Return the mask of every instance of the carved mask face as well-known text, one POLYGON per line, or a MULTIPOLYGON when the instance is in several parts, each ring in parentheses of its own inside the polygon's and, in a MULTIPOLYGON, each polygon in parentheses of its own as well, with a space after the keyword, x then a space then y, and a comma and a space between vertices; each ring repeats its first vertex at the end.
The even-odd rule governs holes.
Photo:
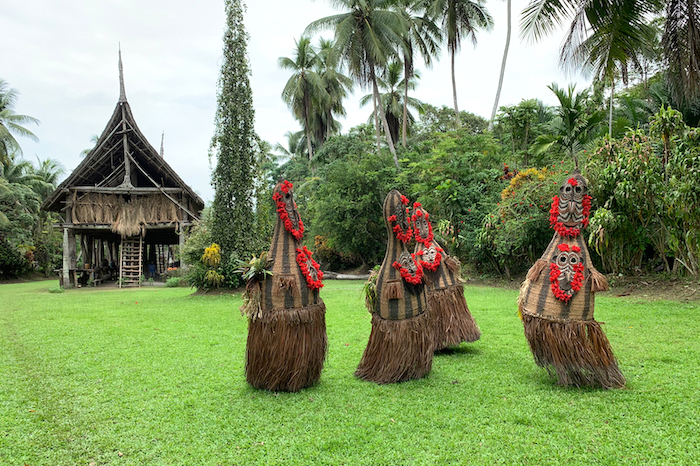
POLYGON ((576 272, 573 267, 581 261, 581 257, 575 252, 561 252, 555 259, 557 266, 560 270, 560 274, 558 278, 560 290, 571 291, 571 284, 573 281, 576 272))
POLYGON ((401 231, 407 231, 410 227, 409 219, 404 206, 400 204, 396 206, 393 213, 396 217, 396 224, 401 227, 401 231))
POLYGON ((415 274, 417 271, 417 265, 411 254, 404 250, 400 256, 398 262, 400 266, 404 268, 411 274, 415 274))
POLYGON ((318 271, 315 267, 311 266, 309 266, 308 269, 309 274, 314 281, 318 280, 318 271))
POLYGON ((583 282, 583 273, 584 267, 580 249, 576 245, 570 248, 566 243, 558 246, 559 252, 552 260, 550 267, 550 279, 552 290, 557 298, 563 301, 568 302, 575 293, 580 290, 583 282))
POLYGON ((582 229, 588 225, 588 217, 591 205, 586 182, 580 174, 576 172, 573 176, 567 179, 563 184, 560 189, 559 195, 553 198, 552 207, 550 211, 550 223, 555 230, 562 236, 566 236, 570 237, 578 235, 582 229))
POLYGON ((428 249, 424 250, 423 251, 422 260, 426 262, 432 263, 435 261, 438 252, 434 245, 431 245, 428 249))
POLYGON ((587 192, 585 184, 579 179, 572 177, 566 181, 560 189, 559 200, 559 208, 558 221, 570 228, 575 227, 580 228, 584 217, 583 212, 583 199, 587 192))
POLYGON ((423 210, 417 210, 415 216, 415 227, 422 238, 428 238, 430 231, 428 217, 423 210), (418 212, 422 212, 419 216, 418 212))
POLYGON ((276 200, 281 201, 284 205, 284 209, 286 212, 288 217, 292 223, 294 228, 298 228, 300 216, 299 216, 294 199, 291 183, 285 181, 285 182, 276 186, 273 198, 276 200))

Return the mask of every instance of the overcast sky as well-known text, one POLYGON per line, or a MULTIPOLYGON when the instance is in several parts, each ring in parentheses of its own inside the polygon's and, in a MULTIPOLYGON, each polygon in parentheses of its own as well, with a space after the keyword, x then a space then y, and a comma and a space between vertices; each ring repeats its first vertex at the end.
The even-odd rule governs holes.
MULTIPOLYGON (((158 151, 164 134, 165 161, 206 201, 213 200, 208 153, 216 107, 216 87, 222 56, 222 39, 225 21, 223 0, 63 0, 0 0, 0 77, 21 93, 14 111, 40 119, 40 126, 27 126, 41 139, 38 143, 19 138, 26 160, 56 158, 70 172, 80 161, 80 151, 91 147, 91 136, 101 134, 119 99, 118 48, 121 44, 127 98, 139 128, 158 151)), ((290 73, 277 67, 278 56, 293 56, 294 42, 312 20, 338 13, 323 0, 248 0, 244 23, 250 36, 248 50, 252 71, 251 81, 255 110, 256 132, 268 142, 286 144, 284 133, 301 129, 279 96, 290 73)), ((517 104, 521 99, 538 98, 551 105, 557 103, 547 85, 555 81, 561 86, 577 80, 580 88, 589 84, 579 76, 565 76, 558 68, 558 49, 563 33, 533 46, 518 40, 519 15, 527 0, 513 0, 513 33, 500 105, 517 104)), ((506 34, 506 1, 491 1, 486 4, 496 23, 492 32, 480 32, 476 49, 466 40, 455 60, 459 108, 489 118, 493 104, 506 34)), ((420 69, 422 76, 414 97, 436 106, 452 106, 449 56, 445 51, 432 70, 420 69)), ((358 90, 344 103, 349 117, 342 121, 344 131, 367 120, 371 107, 359 108, 359 97, 369 92, 358 90)))

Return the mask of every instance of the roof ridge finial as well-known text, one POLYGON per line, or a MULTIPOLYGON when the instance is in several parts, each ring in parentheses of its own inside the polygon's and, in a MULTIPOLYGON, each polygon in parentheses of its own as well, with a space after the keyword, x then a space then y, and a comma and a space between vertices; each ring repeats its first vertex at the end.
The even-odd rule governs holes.
POLYGON ((119 102, 125 102, 127 101, 125 91, 123 72, 123 69, 121 53, 121 47, 119 42, 119 66, 118 64, 119 70, 120 92, 119 102))
POLYGON ((164 158, 164 130, 162 133, 160 150, 160 154, 161 158, 164 158))

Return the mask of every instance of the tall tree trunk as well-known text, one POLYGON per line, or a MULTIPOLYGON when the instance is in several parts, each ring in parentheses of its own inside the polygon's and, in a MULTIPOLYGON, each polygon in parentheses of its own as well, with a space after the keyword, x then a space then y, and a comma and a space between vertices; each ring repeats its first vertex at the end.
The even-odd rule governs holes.
POLYGON ((308 156, 310 161, 313 157, 313 152, 311 140, 311 136, 309 120, 309 108, 310 106, 308 93, 305 92, 304 99, 303 117, 304 117, 305 130, 307 141, 308 156))
POLYGON ((404 74, 404 84, 405 82, 404 91, 403 113, 402 136, 402 144, 405 149, 407 145, 407 104, 408 96, 409 74, 408 67, 409 66, 405 65, 404 74))
POLYGON ((373 88, 373 103, 374 109, 373 111, 375 127, 376 137, 377 150, 379 150, 381 145, 380 134, 379 116, 378 109, 377 96, 374 91, 374 85, 373 88))
POLYGON ((400 167, 398 159, 395 148, 393 143, 391 134, 383 107, 381 104, 378 88, 373 66, 371 69, 371 74, 373 87, 373 91, 375 99, 379 103, 378 107, 380 116, 383 124, 386 137, 387 144, 393 157, 397 170, 400 171, 400 167))
POLYGON ((612 137, 612 124, 613 108, 614 86, 614 79, 612 80, 611 91, 610 101, 609 122, 609 136, 612 137))
POLYGON ((451 54, 451 75, 453 91, 453 97, 455 113, 455 122, 457 128, 461 128, 461 120, 459 114, 457 98, 456 86, 455 71, 455 55, 454 50, 451 54))
POLYGON ((529 127, 529 121, 526 121, 525 130, 524 150, 524 166, 528 168, 528 149, 529 127))
POLYGON ((507 0, 507 32, 506 41, 502 61, 498 86, 494 104, 488 127, 489 132, 493 131, 494 122, 497 110, 503 83, 505 70, 511 35, 511 0, 507 0))

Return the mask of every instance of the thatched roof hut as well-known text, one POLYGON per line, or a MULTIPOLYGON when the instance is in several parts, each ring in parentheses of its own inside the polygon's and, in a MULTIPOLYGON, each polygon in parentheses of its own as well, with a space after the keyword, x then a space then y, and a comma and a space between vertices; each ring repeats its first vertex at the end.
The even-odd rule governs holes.
MULTIPOLYGON (((157 262, 158 269, 165 268, 164 259, 157 256, 163 245, 180 245, 184 240, 183 229, 198 218, 204 206, 202 199, 185 183, 146 139, 138 127, 126 98, 120 51, 119 58, 120 98, 112 115, 95 146, 78 166, 41 205, 44 210, 58 212, 63 215, 64 221, 60 226, 64 232, 64 256, 63 269, 64 283, 68 283, 70 270, 76 270, 75 235, 80 235, 82 239, 83 262, 93 268, 107 259, 117 262, 117 245, 120 251, 119 266, 121 282, 138 283, 138 279, 148 270, 143 261, 157 262)), ((167 250, 172 254, 172 247, 167 250)))

